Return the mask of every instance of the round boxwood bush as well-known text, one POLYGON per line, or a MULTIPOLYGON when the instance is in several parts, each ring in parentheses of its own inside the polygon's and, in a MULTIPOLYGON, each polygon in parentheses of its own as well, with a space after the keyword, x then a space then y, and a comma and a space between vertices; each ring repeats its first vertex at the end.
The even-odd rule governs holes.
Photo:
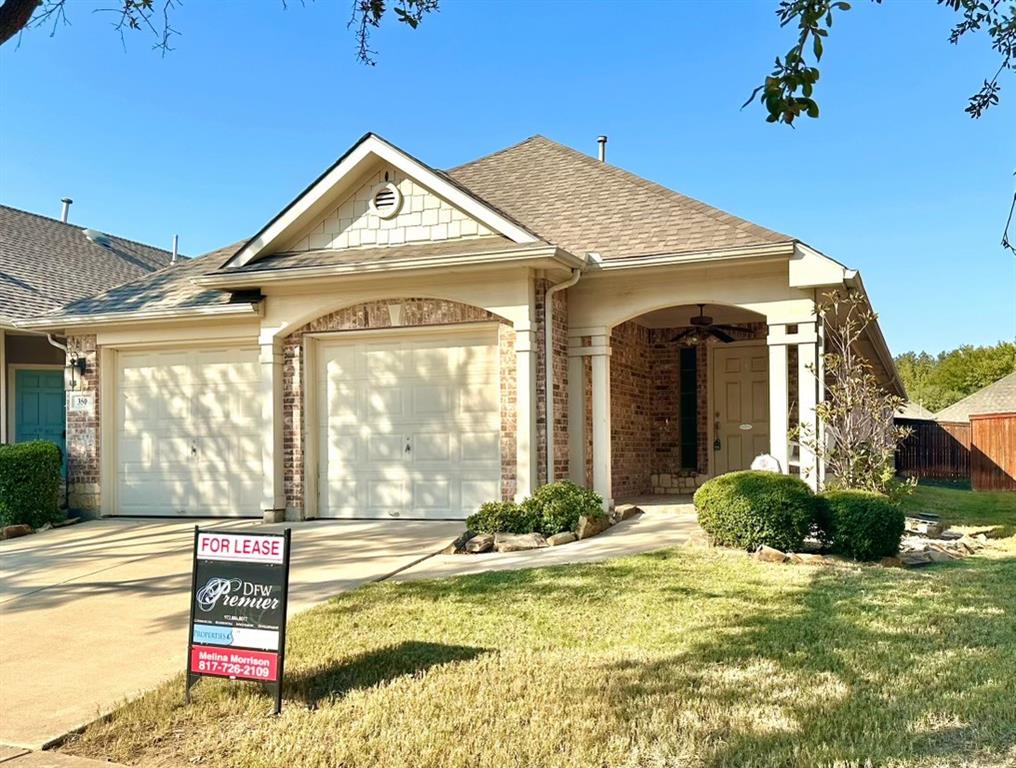
POLYGON ((824 530, 824 538, 830 542, 833 551, 860 560, 873 560, 897 554, 905 526, 904 512, 886 496, 872 492, 856 490, 833 490, 821 494, 818 499, 820 506, 819 524, 824 530))
POLYGON ((478 533, 530 533, 537 529, 538 519, 530 509, 510 501, 491 501, 483 504, 476 513, 467 518, 466 523, 468 530, 478 533))
POLYGON ((58 445, 47 441, 32 441, 16 444, 0 445, 0 527, 18 524, 27 524, 37 529, 45 524, 58 522, 64 517, 59 508, 62 457, 58 445))
POLYGON ((811 528, 816 506, 815 496, 805 482, 798 477, 763 471, 740 471, 719 476, 704 483, 693 496, 700 524, 715 543, 755 551, 763 544, 786 552, 799 550, 811 528))
POLYGON ((581 487, 569 481, 560 481, 540 486, 522 505, 529 510, 536 522, 536 530, 547 536, 566 531, 576 531, 580 516, 599 517, 604 515, 602 508, 602 498, 592 490, 581 487))

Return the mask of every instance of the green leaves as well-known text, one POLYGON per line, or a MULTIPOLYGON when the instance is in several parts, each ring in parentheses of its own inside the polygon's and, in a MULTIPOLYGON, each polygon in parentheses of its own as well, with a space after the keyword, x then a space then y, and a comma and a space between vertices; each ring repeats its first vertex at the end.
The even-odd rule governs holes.
POLYGON ((817 64, 824 54, 824 41, 832 24, 834 10, 845 11, 850 9, 849 3, 838 0, 782 0, 776 13, 783 27, 797 20, 799 32, 797 44, 782 58, 777 57, 772 71, 763 84, 755 89, 742 108, 758 98, 767 111, 767 122, 780 122, 792 125, 795 119, 803 115, 816 119, 820 112, 818 104, 813 97, 815 84, 821 76, 818 68, 809 63, 805 55, 810 43, 811 54, 817 64))

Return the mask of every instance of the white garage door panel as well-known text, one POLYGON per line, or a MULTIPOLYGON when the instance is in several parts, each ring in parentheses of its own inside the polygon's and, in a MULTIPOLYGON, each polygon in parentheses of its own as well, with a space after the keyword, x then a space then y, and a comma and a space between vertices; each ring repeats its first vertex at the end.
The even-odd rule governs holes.
POLYGON ((213 348, 196 350, 120 352, 118 363, 117 390, 117 513, 126 515, 259 516, 261 500, 261 453, 258 350, 213 348))
POLYGON ((495 328, 485 327, 462 331, 355 337, 321 342, 317 383, 319 424, 319 516, 328 517, 465 518, 482 503, 500 496, 500 414, 498 352, 495 328))

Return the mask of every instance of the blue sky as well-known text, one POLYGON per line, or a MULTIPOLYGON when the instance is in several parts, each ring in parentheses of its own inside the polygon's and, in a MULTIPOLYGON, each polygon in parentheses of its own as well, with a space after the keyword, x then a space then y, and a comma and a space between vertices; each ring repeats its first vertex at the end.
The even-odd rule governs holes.
POLYGON ((442 10, 414 32, 391 21, 373 38, 379 61, 373 69, 355 62, 347 0, 281 4, 281 0, 192 0, 175 13, 175 50, 162 58, 141 33, 128 36, 126 54, 104 15, 90 11, 110 3, 74 0, 68 27, 24 34, 19 50, 10 42, 0 50, 0 202, 56 217, 61 196, 74 197, 73 222, 165 247, 180 233, 182 251, 193 256, 251 235, 363 133, 374 130, 435 167, 449 167, 539 133, 592 153, 598 133, 609 134, 608 161, 773 229, 797 236, 838 260, 861 270, 894 354, 913 348, 935 352, 964 343, 985 344, 1016 337, 1016 259, 998 246, 1013 189, 1016 160, 1016 82, 1004 82, 1003 103, 976 122, 962 112, 968 96, 998 64, 985 38, 947 44, 952 12, 928 3, 858 4, 837 18, 826 51, 818 97, 824 114, 793 129, 765 124, 760 106, 739 107, 791 40, 793 31, 778 28, 774 0, 747 3, 566 3, 442 1, 442 10))

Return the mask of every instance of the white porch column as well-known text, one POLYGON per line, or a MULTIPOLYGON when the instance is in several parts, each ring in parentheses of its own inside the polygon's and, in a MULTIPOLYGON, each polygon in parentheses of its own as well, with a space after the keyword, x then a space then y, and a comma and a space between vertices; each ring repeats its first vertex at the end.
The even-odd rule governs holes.
POLYGON ((569 479, 576 484, 584 487, 586 483, 586 408, 584 358, 581 354, 581 337, 569 339, 568 360, 568 429, 569 451, 569 479))
POLYGON ((536 334, 531 321, 515 324, 516 371, 517 375, 516 408, 517 485, 516 492, 516 500, 520 500, 532 494, 538 484, 538 455, 536 443, 536 410, 537 386, 536 334))
POLYGON ((274 522, 285 520, 285 499, 283 469, 283 373, 281 341, 273 336, 262 335, 260 342, 260 387, 262 430, 262 471, 263 475, 262 510, 265 520, 274 522))
POLYGON ((593 438, 593 490, 602 497, 605 511, 613 508, 611 468, 612 464, 610 406, 610 344, 609 329, 604 329, 602 333, 592 336, 592 344, 589 348, 591 357, 592 438, 593 438))
MULTIPOLYGON (((816 408, 818 393, 818 380, 816 376, 817 364, 817 344, 813 342, 798 343, 798 405, 800 441, 800 475, 814 491, 819 487, 818 469, 815 452, 806 445, 818 438, 818 422, 816 408)), ((802 335, 814 333, 813 324, 802 324, 800 331, 802 335)))
POLYGON ((781 471, 785 474, 789 473, 788 433, 789 429, 788 406, 788 359, 786 343, 784 337, 786 325, 770 325, 768 341, 769 361, 769 404, 770 454, 778 461, 781 471))

